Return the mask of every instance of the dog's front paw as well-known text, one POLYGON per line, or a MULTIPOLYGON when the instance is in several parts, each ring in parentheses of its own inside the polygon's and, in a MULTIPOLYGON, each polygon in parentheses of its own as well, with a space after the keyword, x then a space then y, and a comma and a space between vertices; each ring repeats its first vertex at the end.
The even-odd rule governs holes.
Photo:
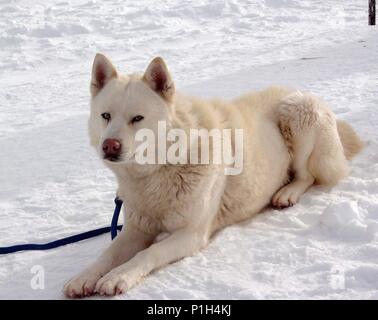
POLYGON ((77 298, 89 296, 95 293, 95 286, 100 277, 101 276, 94 273, 84 272, 71 280, 64 286, 63 291, 66 296, 70 298, 77 298))
POLYGON ((96 282, 95 290, 98 294, 103 295, 112 296, 124 293, 133 287, 140 279, 140 277, 137 277, 125 271, 118 271, 115 269, 107 274, 96 282))

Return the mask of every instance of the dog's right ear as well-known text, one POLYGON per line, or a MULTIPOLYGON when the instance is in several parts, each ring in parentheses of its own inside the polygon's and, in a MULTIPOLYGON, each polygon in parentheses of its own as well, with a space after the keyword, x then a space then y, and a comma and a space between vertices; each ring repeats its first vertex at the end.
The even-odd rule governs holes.
POLYGON ((103 54, 97 53, 94 60, 92 70, 92 76, 90 88, 91 94, 94 98, 104 86, 112 79, 117 77, 117 72, 115 68, 108 58, 106 58, 103 54))

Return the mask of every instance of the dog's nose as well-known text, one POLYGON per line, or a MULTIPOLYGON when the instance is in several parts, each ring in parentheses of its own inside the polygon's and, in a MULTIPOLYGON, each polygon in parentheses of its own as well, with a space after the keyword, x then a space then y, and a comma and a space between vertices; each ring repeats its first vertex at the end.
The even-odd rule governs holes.
POLYGON ((119 140, 115 139, 106 139, 103 143, 102 147, 103 153, 104 151, 105 156, 117 156, 120 154, 121 150, 121 143, 119 140))

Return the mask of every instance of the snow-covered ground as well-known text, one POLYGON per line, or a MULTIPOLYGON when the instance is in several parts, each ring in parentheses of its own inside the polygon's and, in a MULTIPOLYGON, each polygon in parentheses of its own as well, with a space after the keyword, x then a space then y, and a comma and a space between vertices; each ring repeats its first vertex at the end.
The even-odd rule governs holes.
MULTIPOLYGON (((259 0, 139 1, 53 0, 0 0, 0 246, 29 242, 44 242, 109 224, 112 215, 115 180, 89 147, 86 129, 88 110, 90 69, 94 55, 98 51, 107 54, 123 72, 143 71, 152 56, 161 55, 166 59, 180 90, 197 95, 232 97, 251 89, 259 89, 274 83, 295 86, 310 90, 327 100, 336 114, 351 123, 367 143, 366 149, 351 163, 352 175, 333 188, 313 187, 294 207, 283 211, 267 210, 249 222, 227 228, 218 234, 207 248, 200 253, 155 272, 140 285, 116 299, 204 299, 349 298, 378 299, 378 28, 367 26, 367 1, 346 0, 259 0)), ((46 252, 25 252, 0 257, 0 298, 63 298, 61 291, 63 284, 97 257, 110 242, 109 235, 46 252), (45 273, 45 290, 32 289, 33 266, 41 266, 45 273)))

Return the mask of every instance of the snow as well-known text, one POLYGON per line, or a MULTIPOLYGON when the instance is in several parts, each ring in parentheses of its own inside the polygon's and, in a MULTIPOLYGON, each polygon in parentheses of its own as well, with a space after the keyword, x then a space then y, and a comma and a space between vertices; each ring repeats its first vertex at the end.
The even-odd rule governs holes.
POLYGON ((325 227, 331 236, 334 235, 339 238, 352 241, 361 239, 362 240, 369 240, 374 239, 375 230, 369 230, 365 221, 359 211, 358 203, 355 201, 342 201, 336 204, 329 204, 323 212, 320 218, 320 225, 326 226, 325 227))
MULTIPOLYGON (((190 3, 177 0, 158 2, 150 0, 136 1, 56 0, 50 1, 0 0, 0 111, 0 246, 29 242, 44 242, 110 224, 116 182, 89 146, 87 132, 90 69, 94 55, 98 51, 107 54, 122 72, 142 71, 153 56, 160 55, 166 59, 176 81, 176 86, 185 92, 202 96, 221 96, 230 98, 249 90, 262 88, 271 84, 289 85, 310 90, 324 98, 340 118, 350 122, 367 143, 366 149, 351 163, 351 175, 334 188, 312 187, 294 207, 281 211, 268 209, 248 222, 230 227, 218 233, 208 247, 196 256, 186 258, 153 273, 138 286, 116 299, 319 299, 378 299, 378 41, 377 28, 367 26, 367 5, 364 1, 254 0, 240 2, 235 0, 201 0, 190 3)), ((45 252, 24 252, 0 257, 0 298, 11 299, 19 298, 64 299, 61 290, 64 283, 95 259, 110 242, 110 235, 45 252), (32 289, 33 266, 42 266, 45 273, 45 289, 32 289)))

